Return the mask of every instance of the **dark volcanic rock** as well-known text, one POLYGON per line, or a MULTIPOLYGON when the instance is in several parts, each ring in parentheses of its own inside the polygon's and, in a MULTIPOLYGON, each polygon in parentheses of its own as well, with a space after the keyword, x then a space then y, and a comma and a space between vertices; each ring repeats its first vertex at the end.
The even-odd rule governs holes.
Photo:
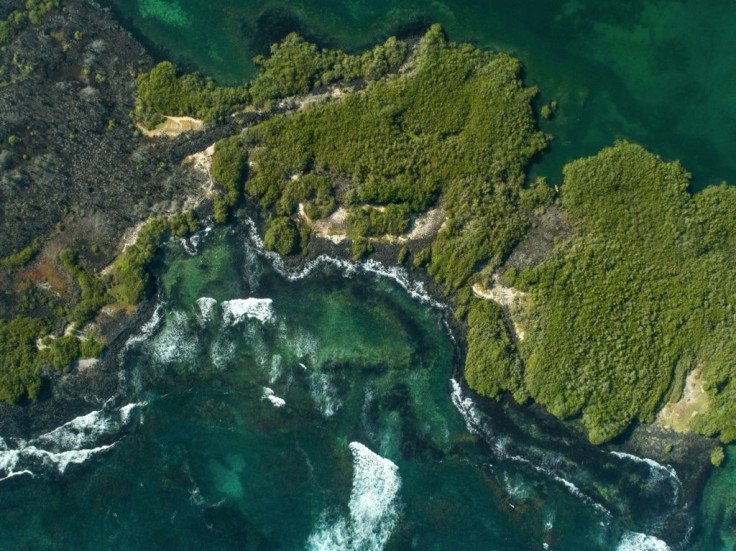
POLYGON ((134 108, 134 76, 153 62, 140 45, 115 22, 108 11, 93 3, 80 0, 67 0, 62 11, 48 14, 41 26, 25 28, 0 54, 2 66, 0 89, 0 227, 4 238, 0 243, 0 257, 27 245, 36 236, 49 234, 62 220, 94 218, 94 224, 85 224, 85 235, 75 235, 74 224, 65 224, 69 244, 89 245, 95 242, 104 253, 99 260, 109 261, 125 228, 148 216, 155 203, 184 197, 196 187, 193 177, 177 167, 183 156, 192 152, 191 137, 153 141, 142 137, 128 115, 134 108))

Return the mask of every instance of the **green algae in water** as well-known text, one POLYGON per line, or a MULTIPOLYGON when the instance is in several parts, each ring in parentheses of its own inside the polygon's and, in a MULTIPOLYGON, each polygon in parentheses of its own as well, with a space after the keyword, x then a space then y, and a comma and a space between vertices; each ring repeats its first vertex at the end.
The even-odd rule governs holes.
POLYGON ((176 241, 168 245, 162 269, 158 309, 121 354, 121 390, 101 408, 27 443, 1 442, 0 463, 34 472, 0 482, 0 531, 6 548, 223 549, 626 549, 628 545, 665 545, 650 532, 677 543, 689 528, 676 477, 664 468, 588 446, 560 425, 542 425, 523 410, 489 402, 486 416, 451 378, 454 349, 439 312, 412 298, 401 285, 346 263, 324 262, 299 278, 280 276, 240 232, 222 229, 206 237, 200 253, 191 257, 176 241))
POLYGON ((179 4, 171 1, 167 2, 160 0, 141 0, 139 4, 139 11, 141 16, 145 19, 152 18, 171 26, 180 27, 188 27, 191 23, 189 18, 179 4))
POLYGON ((727 446, 726 451, 726 458, 720 467, 715 468, 706 486, 700 512, 703 534, 702 540, 693 548, 697 551, 728 550, 736 548, 736 446, 727 446))

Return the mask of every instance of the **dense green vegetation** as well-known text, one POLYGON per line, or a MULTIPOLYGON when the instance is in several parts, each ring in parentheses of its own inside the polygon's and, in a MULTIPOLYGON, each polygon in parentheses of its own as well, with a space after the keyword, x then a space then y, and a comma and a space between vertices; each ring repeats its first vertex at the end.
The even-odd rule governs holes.
POLYGON ((38 25, 46 14, 51 11, 59 8, 60 3, 59 0, 26 0, 24 9, 15 10, 9 14, 5 20, 0 20, 0 45, 9 43, 13 38, 16 35, 28 25, 38 25))
MULTIPOLYGON (((173 64, 161 64, 138 79, 138 118, 153 124, 160 115, 189 115, 213 121, 251 101, 258 107, 335 82, 361 79, 368 85, 335 101, 317 103, 287 116, 277 116, 217 144, 211 172, 220 192, 215 201, 215 219, 223 222, 243 192, 259 203, 266 225, 263 245, 284 255, 304 251, 310 231, 298 206, 311 221, 329 216, 340 203, 350 208, 346 225, 356 261, 374 251, 369 237, 406 232, 412 216, 438 204, 448 219, 430 246, 413 253, 412 265, 426 268, 454 301, 457 317, 468 322, 465 379, 478 393, 496 398, 507 392, 520 403, 532 398, 560 418, 580 417, 592 441, 599 444, 620 434, 634 421, 652 421, 659 408, 682 388, 688 372, 700 368, 710 407, 692 421, 697 432, 736 441, 736 374, 735 305, 736 189, 713 187, 693 197, 687 192, 689 176, 678 163, 666 163, 638 146, 621 142, 593 157, 572 162, 565 169, 565 181, 559 203, 574 233, 539 266, 522 272, 507 269, 502 281, 528 291, 531 299, 523 317, 526 339, 518 344, 512 339, 503 310, 494 303, 473 297, 472 286, 499 268, 530 227, 530 214, 553 203, 555 194, 541 178, 525 186, 524 170, 531 158, 546 147, 548 138, 537 130, 530 102, 537 90, 523 87, 517 59, 448 42, 438 25, 432 27, 407 57, 407 44, 393 39, 359 56, 321 49, 292 34, 271 49, 271 57, 256 60, 263 70, 249 87, 220 88, 196 75, 178 75, 173 64)), ((192 232, 196 223, 191 216, 153 219, 142 229, 137 243, 119 255, 107 295, 70 255, 61 258, 80 286, 82 301, 73 316, 83 320, 105 299, 134 304, 143 299, 148 279, 146 268, 165 235, 192 232)), ((45 331, 27 318, 17 322, 14 353, 28 368, 8 380, 8 398, 37 395, 36 379, 20 375, 40 370, 27 346, 33 332, 45 331)), ((65 360, 88 344, 57 339, 42 356, 46 366, 61 368, 65 360)), ((551 118, 557 105, 549 104, 540 114, 551 118)), ((405 247, 398 256, 403 264, 411 253, 405 247)))
POLYGON ((242 194, 244 181, 247 175, 247 154, 243 147, 243 142, 237 135, 222 140, 216 143, 211 168, 211 174, 214 179, 221 187, 220 194, 215 197, 214 204, 214 216, 216 221, 221 223, 226 220, 231 209, 236 205, 242 194))
POLYGON ((43 333, 46 328, 44 322, 38 319, 23 317, 19 317, 7 322, 0 320, 0 399, 7 402, 14 403, 26 396, 36 398, 40 392, 42 380, 38 372, 36 338, 43 333))
POLYGON ((272 46, 269 57, 258 56, 254 61, 262 70, 251 85, 250 90, 255 105, 259 107, 272 100, 309 92, 316 88, 339 81, 348 81, 360 79, 368 81, 375 81, 401 65, 406 58, 407 44, 392 37, 383 44, 377 46, 361 55, 350 55, 338 50, 320 49, 293 32, 281 42, 272 46))
POLYGON ((23 316, 19 316, 9 321, 0 320, 0 400, 11 403, 15 403, 24 398, 36 399, 42 389, 42 377, 45 373, 65 371, 71 366, 73 361, 81 357, 96 357, 102 352, 103 346, 92 336, 81 341, 75 336, 65 336, 54 339, 46 338, 42 348, 37 345, 38 340, 50 331, 49 323, 41 319, 23 316))
POLYGON ((157 249, 162 243, 167 235, 183 236, 196 230, 198 226, 194 213, 188 212, 168 217, 159 217, 149 220, 140 230, 135 244, 127 248, 119 255, 114 264, 112 285, 109 291, 111 297, 118 302, 134 305, 143 300, 149 280, 148 266, 153 259, 157 249))
POLYGON ((28 245, 22 249, 12 254, 2 258, 0 258, 0 267, 4 268, 9 271, 15 270, 29 263, 36 255, 40 249, 42 242, 40 238, 36 238, 28 245))
POLYGON ((708 434, 719 433, 724 442, 736 439, 736 390, 731 383, 736 367, 736 347, 733 343, 736 270, 733 254, 736 190, 724 187, 712 188, 694 197, 687 192, 689 176, 678 163, 666 163, 637 145, 621 142, 593 157, 572 162, 566 168, 561 202, 576 233, 537 269, 520 274, 516 283, 531 290, 535 308, 528 327, 528 336, 521 349, 526 361, 524 382, 532 397, 560 418, 581 414, 592 442, 603 442, 621 433, 635 420, 650 422, 675 386, 682 387, 682 379, 693 367, 701 366, 711 405, 707 413, 696 418, 695 429, 708 434))
MULTIPOLYGON (((413 262, 424 266, 445 287, 469 325, 466 379, 479 393, 496 397, 506 390, 521 402, 531 397, 562 419, 580 415, 592 441, 601 443, 623 432, 634 420, 649 421, 695 365, 701 366, 712 408, 695 420, 696 430, 734 440, 736 389, 730 385, 736 358, 736 345, 730 345, 732 332, 730 278, 724 274, 730 237, 732 191, 715 187, 692 199, 687 191, 688 175, 678 164, 667 164, 637 146, 624 143, 567 166, 561 205, 576 233, 537 269, 505 278, 530 290, 535 304, 527 320, 529 336, 517 351, 498 307, 472 298, 469 285, 499 266, 528 230, 530 212, 553 201, 552 190, 541 179, 524 188, 524 165, 547 143, 536 129, 529 104, 534 91, 521 87, 518 63, 510 58, 446 42, 439 28, 433 27, 421 41, 409 62, 414 69, 406 75, 391 75, 344 99, 260 124, 248 136, 255 172, 245 190, 278 220, 280 235, 302 194, 296 182, 319 174, 341 184, 339 192, 330 191, 351 207, 348 223, 355 259, 371 252, 366 237, 405 231, 410 215, 438 202, 448 216, 447 225, 427 250, 417 252, 413 262), (384 210, 362 206, 367 204, 387 206, 384 210)), ((289 224, 289 241, 280 250, 295 249, 295 228, 289 224)))
POLYGON ((524 232, 528 222, 525 195, 531 192, 522 189, 524 166, 532 156, 546 146, 546 137, 536 130, 530 102, 537 90, 523 87, 519 78, 520 64, 511 57, 447 42, 439 26, 433 26, 421 40, 408 63, 414 68, 408 74, 390 75, 371 84, 365 91, 349 94, 343 100, 313 107, 290 116, 276 118, 252 128, 249 136, 254 172, 245 189, 267 211, 288 215, 294 183, 312 173, 329 176, 333 181, 343 182, 343 202, 352 205, 371 204, 387 205, 386 214, 354 208, 351 213, 351 233, 354 238, 405 230, 409 212, 421 212, 439 200, 448 215, 447 229, 433 245, 429 271, 452 292, 464 286, 479 267, 488 263, 498 264, 524 232))
POLYGON ((373 236, 379 236, 388 234, 397 235, 404 233, 409 227, 411 221, 409 205, 403 204, 389 204, 385 208, 380 210, 375 208, 367 207, 356 207, 351 209, 347 220, 348 224, 348 235, 356 237, 373 236))
POLYGON ((140 74, 136 80, 137 92, 136 119, 151 128, 163 121, 163 116, 191 116, 208 122, 215 121, 253 102, 256 107, 268 106, 271 101, 294 95, 307 93, 321 86, 340 81, 362 80, 373 81, 398 68, 406 57, 407 49, 406 44, 393 38, 360 55, 350 55, 338 50, 322 50, 292 32, 281 42, 272 46, 269 58, 260 56, 254 61, 263 69, 250 85, 231 87, 218 86, 210 79, 204 79, 196 73, 180 75, 171 62, 161 62, 149 72, 140 74))
POLYGON ((289 255, 296 251, 299 244, 299 233, 295 223, 289 217, 278 217, 273 219, 264 236, 264 246, 283 255, 289 255))
POLYGON ((468 347, 465 365, 465 377, 469 385, 479 393, 492 398, 499 398, 504 390, 511 392, 515 400, 522 403, 529 397, 523 381, 523 365, 506 327, 502 310, 498 305, 490 301, 474 298, 470 303, 467 316, 468 328, 467 342, 468 347))
POLYGON ((106 282, 98 276, 88 272, 81 267, 78 262, 78 254, 70 250, 65 250, 60 253, 60 259, 63 265, 76 280, 79 286, 81 298, 74 308, 67 315, 68 320, 77 326, 81 326, 85 323, 91 320, 102 307, 109 302, 109 298, 106 293, 106 282))
POLYGON ((203 79, 198 73, 179 75, 175 66, 169 62, 161 62, 149 72, 140 74, 136 79, 137 95, 135 117, 150 129, 163 121, 163 115, 180 116, 189 116, 211 122, 219 119, 246 105, 251 99, 246 87, 219 87, 210 79, 203 79))
MULTIPOLYGON (((25 292, 30 295, 16 308, 17 315, 9 321, 0 319, 0 400, 13 403, 25 398, 38 398, 44 375, 68 370, 76 359, 83 357, 98 357, 106 347, 92 334, 81 339, 74 333, 58 336, 69 323, 75 330, 93 319, 104 305, 116 302, 135 305, 143 299, 148 282, 147 266, 153 258, 156 250, 167 235, 182 236, 197 230, 197 222, 192 212, 182 214, 152 219, 142 228, 135 244, 127 248, 116 260, 112 277, 104 277, 85 270, 76 251, 64 250, 59 254, 59 261, 77 283, 79 298, 68 305, 63 305, 43 314, 24 315, 24 311, 38 309, 37 287, 31 284, 25 292)), ((11 256, 9 264, 12 268, 27 263, 37 252, 37 245, 11 256)))

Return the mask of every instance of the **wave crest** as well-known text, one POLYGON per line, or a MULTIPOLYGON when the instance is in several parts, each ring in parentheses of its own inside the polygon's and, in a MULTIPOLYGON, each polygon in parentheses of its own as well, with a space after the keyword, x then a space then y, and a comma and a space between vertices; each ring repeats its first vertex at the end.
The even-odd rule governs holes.
POLYGON ((349 448, 353 456, 354 467, 352 488, 349 503, 349 519, 341 518, 331 524, 323 520, 317 532, 311 535, 307 544, 307 549, 318 551, 376 551, 382 549, 390 537, 398 522, 400 513, 398 496, 401 485, 398 468, 393 462, 376 454, 359 442, 350 442, 349 448))

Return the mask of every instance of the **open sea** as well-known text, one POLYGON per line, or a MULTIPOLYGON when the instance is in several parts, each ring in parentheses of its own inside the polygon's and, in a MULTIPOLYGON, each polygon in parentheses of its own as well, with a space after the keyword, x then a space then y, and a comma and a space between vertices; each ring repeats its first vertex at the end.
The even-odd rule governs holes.
MULTIPOLYGON (((101 386, 85 411, 25 440, 0 434, 0 549, 151 550, 589 550, 733 550, 736 545, 736 448, 728 447, 726 464, 711 475, 699 502, 690 501, 680 474, 671 466, 586 444, 576 433, 532 409, 478 400, 455 376, 460 355, 447 319, 452 314, 400 269, 322 258, 295 272, 263 249, 251 226, 244 224, 202 232, 192 239, 169 241, 156 268, 160 289, 141 326, 115 351, 114 385, 101 386)), ((390 35, 417 32, 439 20, 453 39, 512 53, 524 62, 526 83, 540 86, 540 102, 560 101, 558 115, 541 127, 556 136, 552 147, 531 170, 557 183, 566 160, 593 153, 619 137, 638 141, 667 159, 680 159, 693 174, 694 189, 736 177, 736 71, 732 71, 736 39, 736 4, 712 1, 424 2, 351 1, 113 0, 125 22, 157 55, 231 84, 253 76, 251 58, 294 29, 323 45, 356 51, 390 35)))

